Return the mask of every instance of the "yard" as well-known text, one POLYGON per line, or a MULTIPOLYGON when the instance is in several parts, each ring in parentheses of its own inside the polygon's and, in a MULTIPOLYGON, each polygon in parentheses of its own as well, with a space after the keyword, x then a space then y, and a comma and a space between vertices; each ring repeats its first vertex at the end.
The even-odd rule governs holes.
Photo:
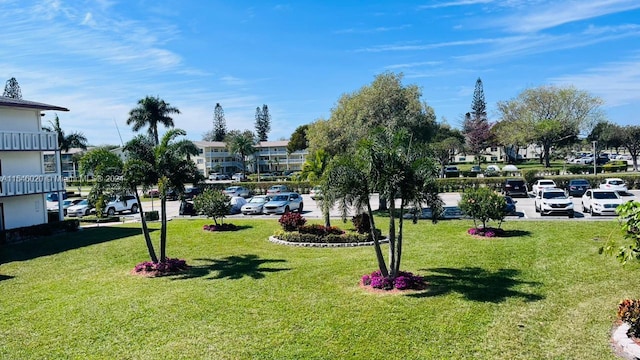
POLYGON ((245 228, 228 234, 202 231, 205 220, 174 220, 169 223, 168 256, 186 259, 193 269, 179 276, 146 278, 129 274, 136 263, 147 260, 146 248, 137 224, 92 228, 1 249, 0 268, 0 359, 13 359, 357 359, 615 359, 608 344, 618 302, 625 297, 639 298, 639 264, 621 266, 615 258, 597 254, 608 237, 619 237, 621 233, 615 220, 610 222, 510 221, 503 226, 512 236, 500 239, 477 239, 466 234, 471 221, 405 224, 405 243, 402 269, 426 276, 430 285, 427 291, 410 294, 373 294, 358 287, 359 277, 376 269, 373 248, 302 248, 277 245, 266 240, 279 227, 276 220, 232 220, 245 228))

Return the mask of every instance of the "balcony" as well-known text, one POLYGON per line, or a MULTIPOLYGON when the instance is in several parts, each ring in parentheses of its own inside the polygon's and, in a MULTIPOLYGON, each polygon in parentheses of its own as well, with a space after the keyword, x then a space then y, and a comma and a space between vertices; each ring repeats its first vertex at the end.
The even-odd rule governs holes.
POLYGON ((8 175, 0 176, 0 197, 4 197, 37 194, 46 193, 64 190, 64 182, 62 177, 54 174, 40 174, 38 175, 8 175))
POLYGON ((52 132, 4 132, 0 132, 0 151, 55 151, 57 148, 57 134, 52 132))

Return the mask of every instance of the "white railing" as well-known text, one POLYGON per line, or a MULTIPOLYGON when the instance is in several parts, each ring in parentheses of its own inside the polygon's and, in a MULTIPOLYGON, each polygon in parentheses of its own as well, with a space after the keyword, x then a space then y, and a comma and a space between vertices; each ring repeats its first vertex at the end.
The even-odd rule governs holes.
POLYGON ((61 176, 49 174, 40 174, 38 175, 8 175, 0 176, 0 197, 2 197, 46 193, 64 190, 64 182, 61 176))
POLYGON ((57 134, 53 132, 10 132, 2 131, 0 134, 0 151, 55 151, 57 148, 57 134))

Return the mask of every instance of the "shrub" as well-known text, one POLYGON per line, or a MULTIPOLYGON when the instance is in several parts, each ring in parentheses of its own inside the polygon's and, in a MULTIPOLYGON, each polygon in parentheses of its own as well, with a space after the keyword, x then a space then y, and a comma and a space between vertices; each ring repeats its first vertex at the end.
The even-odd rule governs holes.
POLYGON ((370 227, 369 215, 366 213, 362 213, 357 215, 352 218, 352 222, 355 228, 356 232, 360 233, 361 234, 367 234, 369 233, 371 228, 370 227))
POLYGON ((148 274, 154 276, 160 276, 178 272, 188 269, 188 265, 187 265, 185 260, 173 258, 168 258, 163 262, 159 262, 155 263, 150 261, 147 261, 137 264, 134 269, 134 273, 143 273, 148 274))
POLYGON ((371 241, 369 236, 364 234, 350 233, 340 234, 342 235, 334 234, 328 234, 324 236, 320 236, 313 234, 294 232, 285 232, 281 233, 276 233, 275 236, 284 241, 295 243, 362 243, 371 241))
POLYGON ((195 212, 201 213, 208 217, 212 217, 217 226, 219 218, 222 221, 227 214, 229 214, 231 207, 229 200, 225 194, 220 191, 212 189, 207 189, 193 199, 195 212))
POLYGON ((396 289, 400 290, 415 289, 417 290, 422 289, 427 285, 423 277, 415 275, 409 272, 400 271, 398 275, 394 278, 388 277, 383 277, 380 271, 378 270, 370 274, 364 275, 361 279, 362 284, 366 286, 370 286, 377 289, 389 290, 396 289))
POLYGON ((619 247, 616 253, 616 242, 612 239, 604 247, 600 248, 600 253, 604 252, 611 255, 615 254, 618 259, 623 263, 636 259, 636 260, 640 259, 640 202, 636 201, 629 201, 615 208, 618 215, 618 219, 624 234, 627 244, 619 247))
POLYGON ((284 214, 280 217, 279 222, 282 227, 285 231, 295 231, 306 223, 306 219, 299 213, 294 213, 290 212, 284 214))
POLYGON ((629 324, 630 328, 627 334, 629 336, 640 338, 640 300, 625 299, 619 304, 618 308, 617 317, 619 320, 629 324))
POLYGON ((300 233, 317 235, 318 236, 325 236, 330 234, 341 235, 345 232, 341 229, 333 226, 327 227, 323 225, 315 224, 310 225, 304 225, 299 227, 298 230, 300 233))
POLYGON ((477 228, 476 227, 468 229, 468 234, 486 237, 496 237, 503 236, 504 234, 504 230, 500 228, 494 228, 490 227, 484 228, 477 228))
POLYGON ((482 222, 482 227, 486 228, 486 222, 490 220, 499 221, 500 225, 506 215, 506 201, 504 197, 491 189, 485 188, 478 188, 476 189, 469 189, 463 194, 459 204, 460 209, 467 215, 473 218, 475 227, 477 227, 476 221, 478 220, 482 222))

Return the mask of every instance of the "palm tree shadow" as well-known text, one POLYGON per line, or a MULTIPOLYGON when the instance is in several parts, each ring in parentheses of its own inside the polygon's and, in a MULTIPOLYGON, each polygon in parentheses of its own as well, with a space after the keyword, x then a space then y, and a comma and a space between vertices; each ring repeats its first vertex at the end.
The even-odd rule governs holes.
POLYGON ((0 274, 0 281, 8 280, 14 278, 13 276, 3 275, 0 274))
POLYGON ((414 297, 430 297, 444 295, 451 293, 457 293, 472 301, 498 303, 503 302, 509 298, 521 298, 528 302, 538 301, 543 299, 544 297, 540 295, 516 290, 514 288, 521 285, 540 286, 540 282, 530 282, 517 279, 521 271, 513 269, 500 269, 496 271, 491 271, 476 267, 468 268, 460 269, 446 268, 420 269, 423 271, 428 271, 432 274, 424 277, 428 285, 427 290, 419 293, 408 295, 414 297))
POLYGON ((194 259, 207 262, 207 264, 190 267, 186 272, 173 276, 173 280, 180 280, 204 277, 208 279, 228 279, 235 280, 240 279, 246 276, 255 279, 261 279, 265 277, 265 273, 270 273, 291 270, 287 268, 260 267, 264 264, 269 263, 282 263, 287 261, 280 259, 260 259, 256 254, 246 254, 238 256, 231 256, 221 259, 194 259))
POLYGON ((532 235, 530 231, 522 230, 504 230, 504 232, 500 237, 506 238, 507 237, 513 237, 528 236, 532 235))

